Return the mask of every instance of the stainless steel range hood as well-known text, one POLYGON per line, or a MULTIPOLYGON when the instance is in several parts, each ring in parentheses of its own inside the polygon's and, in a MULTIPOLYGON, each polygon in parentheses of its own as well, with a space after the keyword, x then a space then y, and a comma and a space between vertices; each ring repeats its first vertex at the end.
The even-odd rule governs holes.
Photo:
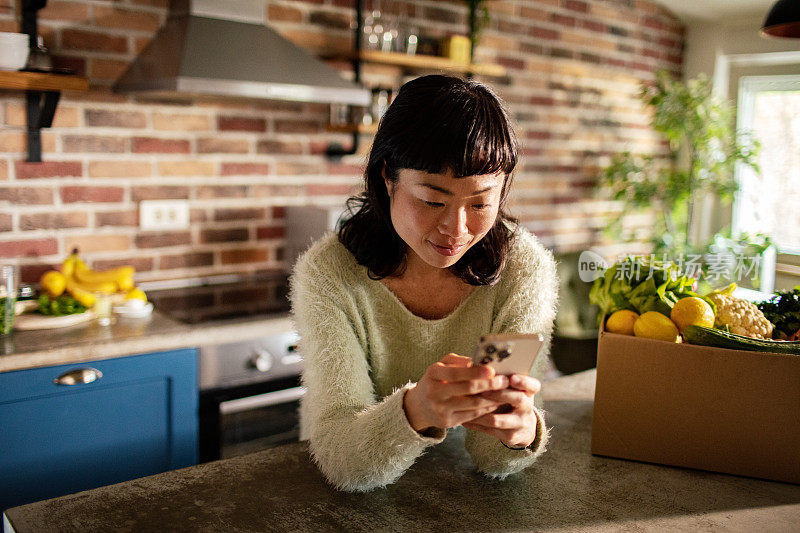
POLYGON ((367 106, 371 100, 369 91, 341 77, 337 71, 292 43, 264 24, 265 2, 258 0, 171 0, 169 18, 149 44, 114 85, 114 91, 161 99, 185 99, 235 97, 362 105, 367 106))

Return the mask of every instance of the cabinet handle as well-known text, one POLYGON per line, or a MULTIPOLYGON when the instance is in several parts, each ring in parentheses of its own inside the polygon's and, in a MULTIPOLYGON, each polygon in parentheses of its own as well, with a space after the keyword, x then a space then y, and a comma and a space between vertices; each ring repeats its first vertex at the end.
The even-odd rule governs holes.
POLYGON ((95 381, 103 377, 102 371, 90 367, 86 368, 75 369, 67 372, 54 379, 54 383, 58 385, 68 385, 87 384, 95 381))

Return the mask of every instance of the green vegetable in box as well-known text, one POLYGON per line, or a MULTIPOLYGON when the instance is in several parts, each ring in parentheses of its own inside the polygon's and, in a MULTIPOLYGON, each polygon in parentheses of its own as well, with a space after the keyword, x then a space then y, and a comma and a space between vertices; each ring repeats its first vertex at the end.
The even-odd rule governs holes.
POLYGON ((783 339, 800 340, 800 285, 789 291, 777 291, 775 295, 769 300, 756 305, 763 313, 767 319, 775 325, 772 338, 783 339))
POLYGON ((687 297, 698 297, 707 301, 716 312, 714 303, 694 292, 692 288, 696 280, 681 273, 679 268, 673 262, 653 261, 647 258, 628 257, 607 269, 602 276, 594 281, 590 294, 590 303, 600 306, 601 314, 608 315, 616 311, 624 309, 633 310, 640 314, 650 311, 657 311, 669 317, 672 306, 680 299, 687 297))

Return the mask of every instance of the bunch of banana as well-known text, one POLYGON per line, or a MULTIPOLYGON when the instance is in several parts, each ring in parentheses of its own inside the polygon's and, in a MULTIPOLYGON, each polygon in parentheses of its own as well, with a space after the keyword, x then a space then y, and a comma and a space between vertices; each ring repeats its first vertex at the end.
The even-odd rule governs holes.
POLYGON ((50 271, 45 273, 40 280, 41 286, 52 297, 57 297, 65 290, 86 307, 91 307, 95 302, 94 292, 113 293, 128 293, 136 289, 134 285, 133 276, 135 269, 131 266, 123 266, 112 269, 100 271, 95 271, 89 268, 80 258, 77 249, 65 259, 60 268, 60 272, 56 271, 50 271))

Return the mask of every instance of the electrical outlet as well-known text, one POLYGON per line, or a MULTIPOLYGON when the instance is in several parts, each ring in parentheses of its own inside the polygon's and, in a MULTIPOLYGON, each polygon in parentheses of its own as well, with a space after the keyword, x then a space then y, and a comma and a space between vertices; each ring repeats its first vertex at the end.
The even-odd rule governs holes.
POLYGON ((184 200, 142 200, 139 205, 139 212, 140 228, 147 230, 174 229, 189 228, 189 208, 188 201, 184 200))

